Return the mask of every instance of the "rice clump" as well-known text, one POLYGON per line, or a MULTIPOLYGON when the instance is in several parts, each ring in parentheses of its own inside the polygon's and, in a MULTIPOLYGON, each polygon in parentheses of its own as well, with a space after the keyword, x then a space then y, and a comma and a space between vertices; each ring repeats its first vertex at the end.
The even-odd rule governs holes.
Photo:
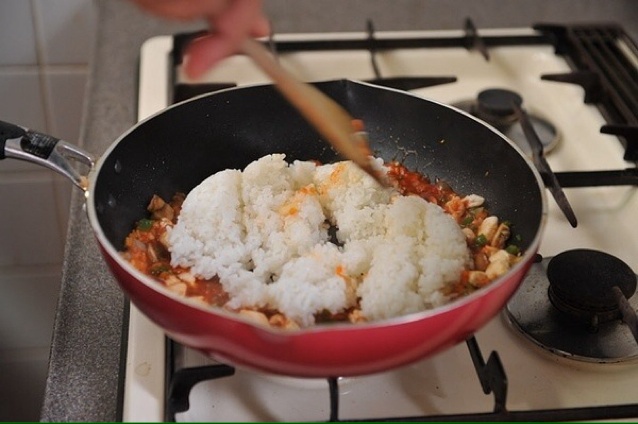
POLYGON ((243 170, 225 170, 212 175, 191 191, 184 202, 177 224, 167 233, 173 266, 189 267, 192 273, 203 278, 218 276, 231 301, 224 306, 233 310, 266 308, 278 310, 304 328, 315 323, 315 314, 325 311, 337 313, 357 306, 368 322, 430 309, 450 301, 440 289, 459 280, 461 271, 468 265, 469 254, 464 235, 456 222, 439 207, 416 196, 403 196, 393 189, 383 188, 354 164, 347 161, 319 166, 311 161, 298 161, 288 164, 283 154, 272 154, 253 162, 243 170), (337 228, 335 244, 328 231, 331 226, 337 228))

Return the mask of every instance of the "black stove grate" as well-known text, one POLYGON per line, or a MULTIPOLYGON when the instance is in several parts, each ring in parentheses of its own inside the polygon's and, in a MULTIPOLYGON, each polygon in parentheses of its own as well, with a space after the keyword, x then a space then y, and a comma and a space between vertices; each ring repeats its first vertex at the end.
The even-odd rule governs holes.
POLYGON ((585 102, 596 104, 608 123, 600 129, 602 133, 619 136, 625 147, 625 160, 638 162, 638 48, 622 28, 616 25, 588 25, 566 26, 538 25, 534 27, 552 38, 558 54, 564 55, 575 70, 571 74, 545 75, 544 79, 581 85, 585 90, 585 102))
MULTIPOLYGON (((395 88, 408 90, 455 82, 457 77, 446 75, 441 76, 425 75, 420 77, 380 76, 374 57, 380 51, 395 49, 438 48, 464 48, 480 52, 489 61, 489 49, 494 47, 536 45, 542 44, 554 46, 556 53, 565 57, 573 70, 566 74, 548 74, 541 77, 545 80, 570 83, 580 85, 585 91, 584 102, 596 104, 607 122, 601 129, 602 133, 618 136, 625 149, 624 159, 630 162, 638 163, 638 47, 620 26, 609 24, 567 25, 538 24, 533 27, 539 32, 532 35, 502 35, 481 36, 471 20, 467 19, 464 26, 464 35, 436 37, 382 38, 375 37, 376 32, 371 21, 367 23, 367 38, 355 39, 279 41, 271 38, 268 46, 277 54, 304 51, 365 50, 370 51, 371 65, 377 76, 368 82, 395 88)), ((233 81, 217 84, 188 84, 178 81, 175 70, 177 65, 181 64, 186 45, 193 39, 200 36, 202 31, 175 35, 171 57, 173 65, 172 97, 176 103, 197 95, 235 86, 233 81)), ((635 185, 636 171, 628 170, 607 173, 604 180, 611 185, 635 185), (627 175, 632 173, 634 177, 627 179, 627 175)), ((588 186, 588 181, 580 185, 575 181, 582 175, 572 173, 569 177, 569 187, 588 186)), ((592 180, 583 175, 586 181, 592 180)))
MULTIPOLYGON (((608 419, 626 419, 638 417, 638 404, 555 409, 514 411, 508 410, 506 406, 508 383, 507 377, 498 353, 492 350, 486 363, 475 336, 465 341, 480 383, 485 394, 492 394, 494 398, 493 412, 486 412, 463 414, 456 414, 357 419, 339 419, 339 387, 337 378, 328 378, 328 386, 330 403, 329 422, 398 422, 499 422, 503 421, 514 422, 565 421, 586 421, 608 419)), ((175 422, 177 413, 188 411, 189 406, 189 394, 193 386, 199 382, 232 376, 235 368, 225 365, 211 365, 174 370, 172 366, 167 374, 167 384, 165 420, 175 422)), ((175 346, 173 341, 166 339, 168 354, 172 357, 175 346)))
MULTIPOLYGON (((442 37, 379 38, 375 37, 377 33, 371 20, 367 21, 367 38, 356 39, 306 40, 283 41, 275 40, 273 35, 269 41, 268 46, 274 54, 282 54, 294 52, 306 52, 352 50, 367 50, 370 54, 371 65, 376 77, 366 82, 403 90, 411 90, 455 82, 457 77, 448 75, 399 76, 387 77, 380 75, 375 57, 378 52, 400 48, 410 49, 425 48, 462 48, 479 51, 485 59, 489 61, 489 47, 547 44, 549 40, 543 34, 518 36, 499 36, 481 37, 472 21, 469 17, 465 22, 463 35, 442 37)), ((227 82, 220 84, 186 84, 178 81, 175 72, 173 76, 173 98, 176 102, 188 99, 194 95, 207 93, 221 89, 236 86, 235 82, 227 82)), ((171 55, 174 71, 177 65, 182 63, 185 49, 188 43, 195 38, 201 36, 205 32, 199 31, 195 32, 175 35, 171 55)))

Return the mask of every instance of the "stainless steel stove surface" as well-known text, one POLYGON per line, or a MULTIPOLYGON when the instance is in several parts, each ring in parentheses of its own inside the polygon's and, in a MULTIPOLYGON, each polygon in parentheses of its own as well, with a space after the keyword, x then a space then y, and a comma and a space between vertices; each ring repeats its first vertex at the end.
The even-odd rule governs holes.
MULTIPOLYGON (((412 365, 375 375, 329 380, 297 379, 268 375, 217 363, 193 351, 168 341, 160 330, 131 306, 125 379, 123 420, 128 421, 281 421, 372 419, 469 420, 473 419, 544 420, 638 419, 638 366, 635 341, 628 326, 615 317, 624 351, 610 359, 603 342, 601 360, 563 348, 553 349, 518 330, 530 325, 511 304, 536 302, 523 297, 534 291, 547 291, 546 267, 553 256, 577 249, 599 250, 622 261, 634 277, 638 266, 637 134, 638 58, 634 43, 615 25, 559 27, 541 25, 534 28, 477 31, 469 21, 464 31, 374 32, 370 24, 368 33, 312 34, 281 34, 272 39, 281 64, 306 81, 349 78, 406 88, 417 95, 452 105, 470 102, 487 89, 515 90, 528 113, 551 124, 554 132, 546 157, 579 222, 574 228, 548 192, 549 211, 538 261, 506 310, 465 343, 412 365)), ((179 50, 189 35, 155 37, 147 41, 141 52, 139 103, 139 120, 180 99, 221 87, 269 82, 244 56, 231 57, 198 81, 188 81, 179 70, 179 50)), ((637 295, 630 293, 627 297, 635 321, 637 295)), ((517 131, 515 123, 506 123, 506 130, 517 131)), ((594 322, 605 335, 605 323, 594 322)), ((506 115, 492 106, 491 113, 506 115)), ((553 309, 545 300, 541 308, 553 309)))

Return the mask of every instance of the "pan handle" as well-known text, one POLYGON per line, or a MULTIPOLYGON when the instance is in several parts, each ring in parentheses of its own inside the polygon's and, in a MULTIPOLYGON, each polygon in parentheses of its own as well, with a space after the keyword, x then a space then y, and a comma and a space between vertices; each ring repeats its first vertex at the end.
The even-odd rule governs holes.
POLYGON ((57 138, 44 134, 10 123, 0 121, 0 159, 11 158, 23 160, 47 167, 69 178, 76 186, 85 191, 88 187, 88 177, 80 174, 72 165, 71 160, 75 160, 92 168, 95 163, 95 159, 92 155, 78 147, 57 138))

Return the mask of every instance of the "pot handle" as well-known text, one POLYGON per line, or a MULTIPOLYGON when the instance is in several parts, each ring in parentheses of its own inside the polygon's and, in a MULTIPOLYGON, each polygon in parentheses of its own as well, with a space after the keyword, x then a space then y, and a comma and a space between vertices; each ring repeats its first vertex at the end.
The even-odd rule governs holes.
POLYGON ((88 187, 88 177, 80 174, 72 165, 71 159, 76 160, 92 168, 95 163, 95 159, 92 155, 78 147, 57 138, 44 134, 10 123, 0 121, 0 159, 11 158, 23 160, 47 167, 69 178, 76 186, 85 191, 88 187))

